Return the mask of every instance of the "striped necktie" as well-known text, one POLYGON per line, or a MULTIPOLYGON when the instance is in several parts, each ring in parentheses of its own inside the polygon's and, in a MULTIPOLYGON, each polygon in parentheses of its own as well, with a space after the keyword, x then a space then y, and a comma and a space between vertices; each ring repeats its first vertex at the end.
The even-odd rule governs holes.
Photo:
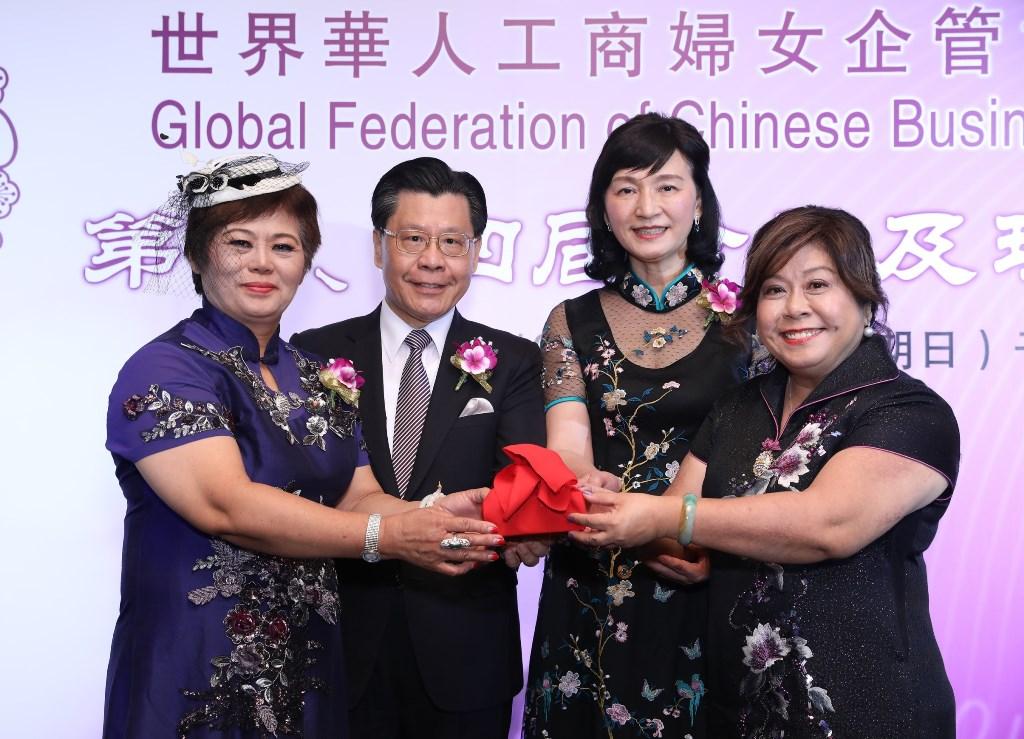
POLYGON ((429 333, 421 329, 415 329, 409 333, 403 342, 411 349, 401 376, 396 408, 392 450, 393 465, 400 497, 405 498, 429 404, 431 388, 422 360, 422 350, 433 342, 429 333))

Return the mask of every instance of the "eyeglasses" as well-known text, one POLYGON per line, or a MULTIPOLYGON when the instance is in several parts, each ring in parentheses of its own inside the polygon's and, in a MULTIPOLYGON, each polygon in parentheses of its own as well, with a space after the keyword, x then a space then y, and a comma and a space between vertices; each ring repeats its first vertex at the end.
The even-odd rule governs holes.
POLYGON ((436 236, 432 236, 422 231, 414 229, 401 229, 397 232, 393 232, 387 229, 380 229, 381 233, 394 239, 396 247, 401 251, 410 254, 419 254, 426 250, 431 241, 436 241, 438 248, 444 256, 457 257, 465 256, 476 243, 478 239, 459 232, 443 233, 436 236))

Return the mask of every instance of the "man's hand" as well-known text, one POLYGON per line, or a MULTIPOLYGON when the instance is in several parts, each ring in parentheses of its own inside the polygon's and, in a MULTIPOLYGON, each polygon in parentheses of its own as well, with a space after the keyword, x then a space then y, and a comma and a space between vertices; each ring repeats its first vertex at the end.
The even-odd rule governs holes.
POLYGON ((449 494, 438 499, 432 507, 446 512, 452 515, 478 519, 482 519, 482 502, 489 492, 489 488, 476 488, 449 494))
POLYGON ((555 537, 538 537, 540 538, 527 539, 511 542, 506 546, 502 556, 507 566, 513 569, 517 569, 521 563, 529 567, 535 566, 541 558, 547 556, 555 537))

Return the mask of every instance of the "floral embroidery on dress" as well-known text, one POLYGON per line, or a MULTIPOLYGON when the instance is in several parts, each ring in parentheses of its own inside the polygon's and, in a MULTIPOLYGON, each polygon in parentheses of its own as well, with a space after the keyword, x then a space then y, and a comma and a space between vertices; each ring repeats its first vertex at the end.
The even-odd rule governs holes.
POLYGON ((271 391, 259 376, 250 369, 244 360, 242 346, 235 346, 223 351, 212 351, 197 345, 182 343, 183 347, 197 352, 231 371, 244 385, 260 409, 267 413, 274 424, 284 432, 291 444, 314 445, 326 451, 325 437, 329 431, 342 440, 353 436, 357 415, 353 408, 340 404, 330 402, 327 390, 319 380, 320 364, 305 357, 293 347, 286 347, 292 355, 299 371, 300 384, 308 396, 304 399, 294 392, 285 393, 271 391), (304 407, 309 415, 305 425, 307 433, 300 441, 292 431, 289 421, 292 412, 304 407))
MULTIPOLYGON (((826 688, 814 685, 814 678, 807 667, 814 654, 802 632, 800 602, 808 592, 808 580, 791 572, 787 589, 787 568, 775 563, 763 562, 757 564, 751 586, 740 594, 728 616, 731 628, 745 633, 741 662, 749 669, 739 687, 746 704, 741 713, 738 727, 740 735, 748 739, 773 739, 794 722, 798 713, 819 738, 832 736, 827 714, 836 711, 826 688)), ((766 438, 751 468, 752 480, 743 474, 734 482, 734 490, 738 496, 763 494, 772 486, 800 493, 794 486, 810 471, 808 465, 814 457, 827 457, 826 441, 842 436, 839 431, 830 431, 858 398, 854 395, 837 414, 826 407, 809 415, 789 446, 784 449, 777 438, 766 438)), ((790 567, 797 574, 799 567, 790 567)))
POLYGON ((606 435, 617 436, 628 445, 629 459, 618 465, 623 490, 644 490, 651 493, 673 480, 678 470, 678 460, 669 459, 668 454, 672 446, 686 438, 672 427, 662 431, 661 438, 641 446, 637 438, 638 427, 636 421, 639 414, 651 412, 657 404, 680 386, 678 382, 670 381, 663 383, 659 391, 653 388, 646 388, 638 395, 631 395, 619 385, 624 358, 608 339, 600 336, 595 339, 593 359, 584 367, 584 373, 594 380, 603 379, 601 401, 602 408, 609 415, 602 419, 606 435))
MULTIPOLYGON (((583 611, 590 614, 595 630, 594 648, 589 648, 580 635, 570 634, 562 648, 571 654, 576 669, 547 671, 527 693, 526 715, 542 713, 546 721, 554 704, 564 706, 571 699, 582 697, 594 701, 598 712, 607 717, 608 736, 613 738, 613 726, 630 726, 642 737, 662 737, 666 724, 661 718, 640 715, 638 708, 632 711, 626 706, 629 696, 615 695, 604 665, 605 652, 612 643, 625 644, 629 642, 629 624, 615 617, 615 609, 636 596, 630 577, 639 562, 623 555, 620 549, 608 551, 595 551, 592 555, 598 562, 598 569, 608 584, 603 594, 594 594, 574 578, 568 578, 565 584, 583 611)), ((640 697, 655 711, 660 698, 661 714, 666 717, 679 718, 684 710, 688 711, 691 727, 696 720, 697 711, 705 692, 703 681, 698 673, 693 673, 689 681, 677 680, 675 693, 661 698, 664 688, 654 688, 645 678, 640 697)), ((688 660, 699 660, 701 655, 698 638, 692 648, 682 647, 688 660)), ((546 641, 541 648, 543 658, 548 656, 549 647, 546 641)), ((661 602, 669 600, 667 594, 661 602)))
POLYGON ((659 297, 644 281, 632 272, 627 272, 617 286, 618 292, 628 301, 647 311, 660 313, 677 307, 700 295, 703 275, 699 268, 691 264, 675 279, 659 297))
POLYGON ((234 728, 301 737, 303 730, 302 715, 305 692, 326 689, 324 683, 309 672, 323 646, 314 640, 304 638, 302 630, 313 614, 332 626, 338 622, 337 580, 332 560, 302 560, 268 556, 237 547, 220 539, 209 539, 214 553, 195 562, 192 571, 211 571, 213 583, 190 591, 187 597, 197 607, 207 606, 219 598, 238 599, 223 618, 224 630, 232 645, 231 653, 213 657, 209 688, 183 690, 186 697, 200 702, 200 706, 188 712, 178 724, 178 736, 183 738, 202 725, 221 732, 234 728))
POLYGON ((176 439, 218 429, 234 430, 234 422, 228 409, 220 405, 209 402, 195 402, 174 396, 154 383, 149 388, 146 395, 132 394, 122 405, 125 414, 130 421, 135 421, 146 411, 152 412, 157 419, 156 425, 151 429, 141 432, 142 440, 147 443, 163 437, 170 431, 176 439))
POLYGON ((651 292, 647 285, 637 284, 632 287, 631 294, 635 302, 641 306, 645 307, 651 304, 654 300, 651 292))
POLYGON ((666 304, 670 307, 676 307, 685 301, 690 293, 687 285, 682 282, 677 282, 669 288, 665 295, 666 304))
MULTIPOLYGON (((548 376, 547 362, 542 369, 542 388, 560 385, 568 379, 577 377, 578 356, 570 337, 561 335, 553 336, 550 324, 545 324, 543 329, 540 343, 543 352, 547 355, 552 352, 560 352, 559 364, 553 376, 548 376)), ((583 371, 586 375, 587 368, 583 371)))
MULTIPOLYGON (((769 438, 763 441, 761 447, 762 451, 756 458, 752 466, 754 481, 742 495, 761 495, 774 483, 783 488, 795 492, 799 492, 794 486, 804 474, 809 471, 807 464, 813 455, 824 456, 827 452, 823 445, 828 437, 834 438, 840 436, 839 432, 826 432, 838 419, 839 415, 830 415, 824 410, 811 415, 807 423, 798 433, 791 445, 783 452, 777 439, 769 438)), ((857 400, 855 395, 845 407, 849 407, 857 400)))

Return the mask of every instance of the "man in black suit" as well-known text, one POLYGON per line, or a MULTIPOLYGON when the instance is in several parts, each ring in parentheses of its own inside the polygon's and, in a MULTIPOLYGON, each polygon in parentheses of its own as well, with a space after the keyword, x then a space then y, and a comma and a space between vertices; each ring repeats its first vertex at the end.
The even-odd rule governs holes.
MULTIPOLYGON (((346 357, 365 375, 359 409, 374 474, 386 492, 419 501, 438 490, 449 492, 490 486, 496 471, 508 461, 501 451, 507 443, 545 443, 539 348, 525 339, 463 318, 455 308, 475 270, 487 217, 484 191, 472 174, 453 171, 439 159, 419 158, 399 164, 384 175, 372 195, 374 262, 383 272, 386 300, 371 314, 297 334, 291 342, 326 358, 346 357), (449 361, 458 346, 479 336, 492 345, 498 360, 488 381, 490 391, 470 375, 456 391, 462 372, 449 361)), ((512 701, 523 682, 514 568, 496 561, 460 578, 447 578, 398 562, 338 562, 353 737, 507 739, 512 701)), ((528 550, 518 549, 524 562, 537 562, 528 550)))

